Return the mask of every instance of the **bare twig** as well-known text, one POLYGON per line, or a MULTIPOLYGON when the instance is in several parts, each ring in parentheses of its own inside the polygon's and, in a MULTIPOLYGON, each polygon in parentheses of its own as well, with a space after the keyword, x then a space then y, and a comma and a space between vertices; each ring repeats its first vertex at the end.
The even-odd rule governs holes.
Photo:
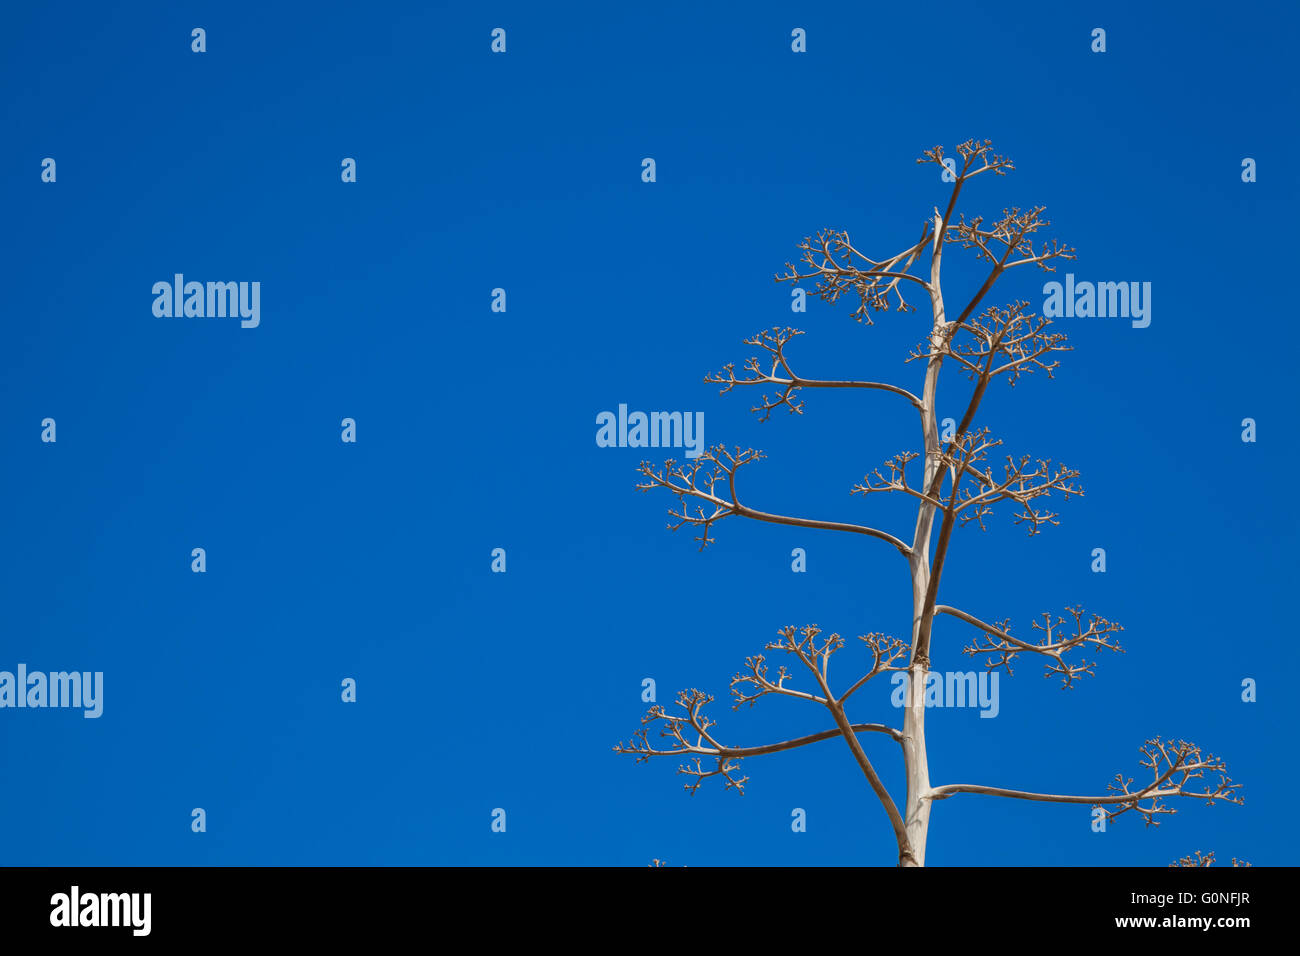
POLYGON ((1157 816, 1177 813, 1163 801, 1174 796, 1203 800, 1208 806, 1218 802, 1241 804, 1240 787, 1228 777, 1224 763, 1218 758, 1185 741, 1164 741, 1159 737, 1148 740, 1140 749, 1142 765, 1152 772, 1151 782, 1134 790, 1134 779, 1118 773, 1106 789, 1111 792, 1102 796, 1077 796, 1020 791, 979 785, 956 784, 932 788, 927 798, 935 802, 962 792, 1033 801, 1084 804, 1119 808, 1106 811, 1107 820, 1113 819, 1131 811, 1138 813, 1147 825, 1158 825, 1157 816), (1201 783, 1207 771, 1218 776, 1213 784, 1201 783))
POLYGON ((1124 653, 1113 636, 1123 630, 1123 626, 1093 613, 1085 626, 1083 607, 1069 607, 1065 609, 1072 622, 1072 630, 1066 631, 1067 620, 1059 616, 1054 620, 1048 612, 1042 613, 1043 623, 1032 621, 1031 627, 1044 635, 1036 644, 1010 636, 1008 620, 996 626, 990 625, 967 613, 951 607, 940 605, 935 608, 936 613, 948 614, 975 626, 984 632, 962 652, 971 656, 985 655, 985 666, 991 670, 1002 668, 1012 675, 1011 664, 1019 653, 1034 653, 1050 658, 1044 677, 1061 676, 1064 687, 1071 687, 1078 677, 1094 675, 1095 661, 1080 660, 1076 665, 1065 661, 1064 655, 1072 651, 1093 647, 1124 653))
POLYGON ((884 383, 865 381, 804 379, 793 372, 784 353, 786 343, 803 332, 789 327, 766 330, 746 340, 745 344, 761 348, 769 353, 767 358, 751 357, 747 359, 741 377, 737 378, 734 362, 723 367, 723 371, 705 377, 704 382, 724 385, 719 394, 724 394, 741 385, 776 385, 780 392, 771 396, 764 394, 759 405, 751 409, 760 415, 760 421, 767 421, 772 411, 784 405, 794 414, 802 414, 804 401, 795 394, 802 388, 850 388, 880 390, 900 395, 919 410, 921 406, 920 400, 905 389, 884 383))
POLYGON ((679 506, 668 513, 677 521, 669 524, 670 531, 688 525, 699 528, 701 533, 696 538, 701 550, 714 541, 709 532, 714 523, 734 515, 771 523, 826 530, 836 530, 865 535, 888 542, 906 557, 909 547, 893 535, 866 526, 767 513, 741 504, 736 492, 736 473, 742 467, 763 457, 761 452, 751 449, 728 451, 725 446, 719 445, 702 452, 697 459, 681 464, 669 459, 661 469, 643 461, 638 469, 646 480, 637 486, 638 490, 667 489, 677 496, 679 506))

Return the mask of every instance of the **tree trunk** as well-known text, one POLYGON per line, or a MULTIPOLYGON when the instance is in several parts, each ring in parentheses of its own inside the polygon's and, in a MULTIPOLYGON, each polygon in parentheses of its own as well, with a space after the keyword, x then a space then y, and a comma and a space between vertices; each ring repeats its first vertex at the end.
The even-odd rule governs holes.
MULTIPOLYGON (((931 802, 922 798, 930 789, 925 732, 925 687, 929 666, 928 661, 918 657, 914 652, 908 669, 903 730, 903 744, 906 778, 906 797, 904 816, 908 845, 900 851, 899 866, 923 866, 931 802)), ((920 635, 920 628, 929 576, 928 555, 916 555, 911 562, 914 610, 913 648, 920 635)))
MULTIPOLYGON (((909 563, 912 587, 913 613, 911 645, 903 730, 903 745, 907 788, 904 815, 908 845, 900 848, 900 866, 924 866, 931 802, 928 798, 930 783, 925 733, 925 686, 930 667, 928 639, 927 594, 931 581, 930 548, 935 512, 934 505, 924 501, 920 504, 909 563)), ((930 339, 932 347, 922 397, 921 418, 925 451, 922 489, 931 489, 941 464, 936 403, 938 377, 942 362, 943 333, 946 322, 940 283, 940 267, 943 244, 943 218, 935 211, 935 233, 930 276, 933 321, 930 339)))

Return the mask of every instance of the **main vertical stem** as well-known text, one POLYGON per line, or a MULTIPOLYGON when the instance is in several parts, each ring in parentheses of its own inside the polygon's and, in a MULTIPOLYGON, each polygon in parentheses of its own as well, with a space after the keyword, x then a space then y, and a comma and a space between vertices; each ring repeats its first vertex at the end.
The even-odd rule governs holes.
MULTIPOLYGON (((904 821, 908 845, 900 854, 900 866, 924 866, 930 808, 930 801, 922 798, 930 789, 925 732, 925 686, 930 663, 915 652, 929 579, 928 553, 913 553, 911 565, 914 611, 913 632, 913 654, 909 665, 902 740, 906 773, 906 799, 904 811, 904 821)), ((924 544, 928 552, 928 533, 924 544)))
MULTIPOLYGON (((924 866, 931 802, 928 798, 930 787, 925 731, 925 687, 930 665, 926 621, 926 597, 931 577, 930 546, 936 508, 924 500, 920 505, 909 562, 912 588, 913 612, 911 651, 903 731, 903 744, 907 790, 904 817, 908 845, 900 850, 900 866, 924 866)), ((941 466, 936 403, 938 377, 942 362, 943 333, 946 322, 940 283, 940 267, 945 221, 936 211, 930 282, 933 317, 930 358, 927 367, 921 412, 925 457, 923 488, 930 489, 941 466)))

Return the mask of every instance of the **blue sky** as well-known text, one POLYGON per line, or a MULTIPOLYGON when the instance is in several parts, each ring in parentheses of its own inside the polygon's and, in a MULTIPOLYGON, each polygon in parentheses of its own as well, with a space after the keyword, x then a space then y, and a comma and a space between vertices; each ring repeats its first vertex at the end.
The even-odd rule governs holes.
MULTIPOLYGON (((808 393, 805 414, 757 422, 749 393, 720 396, 702 375, 752 354, 744 337, 798 319, 797 368, 808 377, 879 379, 919 390, 921 369, 901 361, 924 334, 927 310, 859 326, 843 304, 791 315, 788 290, 771 282, 802 237, 832 226, 892 255, 948 193, 921 150, 980 136, 1016 161, 1015 174, 973 181, 962 206, 971 215, 1043 203, 1082 280, 1152 282, 1151 327, 1110 319, 1061 320, 1074 345, 1056 376, 992 389, 979 417, 1015 451, 1066 460, 1088 493, 1062 508, 1061 526, 1029 539, 1004 509, 988 531, 957 534, 939 599, 985 619, 1018 621, 1077 602, 1125 625, 1124 648, 1068 692, 1027 661, 1002 683, 1000 716, 937 710, 928 718, 932 781, 1099 794, 1115 773, 1138 774, 1138 745, 1155 734, 1187 738, 1226 758, 1246 806, 1181 805, 1157 830, 1128 815, 1093 834, 1087 809, 958 795, 934 808, 929 864, 1163 865, 1198 848, 1270 865, 1296 862, 1288 749, 1294 718, 1295 400, 1285 345, 1292 295, 1295 9, 1286 4, 1185 4, 1168 13, 1123 3, 951 5, 869 10, 860 4, 651 5, 277 5, 234 3, 36 4, 5 11, 0 209, 7 225, 0 473, 0 669, 104 671, 104 713, 1 709, 3 864, 151 864, 893 864, 888 822, 840 741, 748 761, 744 797, 707 785, 692 799, 669 761, 638 766, 610 749, 640 726, 642 680, 726 695, 727 679, 786 623, 906 636, 911 600, 901 562, 879 541, 730 520, 706 553, 664 528, 667 499, 634 491, 642 450, 596 447, 594 416, 617 407, 705 412, 705 439, 765 449, 743 487, 754 506, 911 532, 907 503, 847 495, 866 472, 917 442, 910 410, 884 393, 808 393), (260 280, 262 323, 153 317, 151 286, 179 272, 195 280, 260 280), (489 52, 492 28, 507 29, 507 54, 489 52), (792 548, 807 549, 808 573, 790 573, 792 548), (340 182, 341 158, 357 159, 358 182, 340 182), (1107 29, 1107 53, 1089 51, 1092 28, 1107 29), (207 53, 190 52, 191 28, 207 30, 207 53), (808 53, 790 52, 792 28, 807 30, 808 53), (342 678, 358 681, 357 703, 340 702, 342 678), (1241 182, 1242 158, 1258 161, 1258 183, 1241 182), (207 833, 190 832, 192 808, 207 810, 207 833), (508 573, 490 573, 495 547, 507 549, 508 573), (57 182, 40 182, 42 158, 57 159, 57 182), (358 442, 340 442, 342 418, 356 419, 358 442), (193 547, 206 548, 207 573, 190 572, 193 547), (791 809, 807 810, 808 832, 791 832, 791 809), (1107 573, 1089 571, 1094 547, 1107 550, 1107 573), (57 443, 40 442, 43 418, 57 420, 57 443), (1258 442, 1240 441, 1244 417, 1258 421, 1258 442), (489 310, 495 287, 507 289, 508 312, 489 310), (1258 681, 1258 703, 1240 701, 1246 677, 1258 681), (657 182, 641 182, 642 158, 656 159, 657 182)), ((797 701, 766 701, 742 714, 714 705, 726 739, 747 746, 828 728, 828 717, 797 701)), ((935 667, 967 671, 965 624, 936 625, 935 667)), ((862 692, 854 719, 899 722, 884 681, 862 692)), ((944 284, 952 302, 980 281, 972 256, 949 255, 944 284)), ((1019 271, 989 301, 1042 300, 1042 275, 1019 271)), ((901 765, 884 741, 865 743, 900 797, 901 765)), ((939 414, 959 412, 966 382, 948 371, 939 414)))

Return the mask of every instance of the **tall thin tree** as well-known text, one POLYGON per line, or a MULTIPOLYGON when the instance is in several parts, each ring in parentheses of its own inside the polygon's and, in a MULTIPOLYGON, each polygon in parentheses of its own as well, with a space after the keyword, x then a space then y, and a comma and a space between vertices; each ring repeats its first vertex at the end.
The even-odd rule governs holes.
POLYGON ((1085 653, 1114 649, 1120 625, 1075 606, 1033 622, 1031 636, 1013 637, 1009 621, 990 624, 968 612, 939 602, 939 587, 954 530, 972 523, 982 528, 996 505, 1007 503, 1031 534, 1058 521, 1045 498, 1081 495, 1075 469, 1027 456, 990 461, 1001 442, 973 424, 990 382, 1040 371, 1050 378, 1067 338, 1021 302, 978 309, 1004 273, 1026 265, 1053 272, 1056 259, 1074 259, 1073 250, 1053 240, 1035 244, 1036 233, 1048 225, 1041 207, 1007 210, 994 222, 957 214, 958 201, 966 184, 982 174, 1004 175, 1015 167, 986 141, 963 142, 947 162, 942 147, 927 150, 919 161, 945 168, 953 184, 943 212, 936 208, 915 243, 889 258, 872 259, 858 249, 845 231, 827 230, 799 244, 800 262, 775 277, 779 283, 813 282, 817 296, 830 305, 845 297, 856 305, 853 316, 869 325, 875 312, 912 311, 903 290, 917 288, 929 299, 932 319, 928 336, 907 358, 925 364, 920 394, 882 382, 806 379, 793 371, 785 350, 800 330, 775 327, 745 341, 763 354, 704 379, 721 385, 723 394, 743 385, 769 388, 754 410, 765 421, 779 407, 802 414, 801 389, 876 389, 899 396, 918 414, 922 450, 898 454, 851 489, 855 494, 902 493, 917 500, 917 516, 910 542, 873 527, 770 513, 742 503, 736 487, 739 469, 764 457, 758 450, 714 446, 687 463, 642 464, 640 490, 665 489, 677 497, 669 528, 694 527, 702 549, 712 542, 713 524, 730 517, 864 535, 888 544, 908 565, 912 596, 912 630, 908 642, 873 633, 862 636, 872 665, 837 694, 833 689, 828 662, 845 641, 814 626, 781 628, 766 650, 783 652, 812 674, 811 690, 798 689, 784 664, 772 671, 763 653, 749 658, 729 683, 735 709, 772 694, 814 702, 829 711, 833 729, 768 745, 738 747, 721 744, 704 709, 714 697, 694 688, 678 693, 674 711, 652 705, 633 739, 614 748, 644 761, 656 756, 678 756, 692 794, 709 777, 719 777, 728 789, 742 790, 747 778, 739 775, 740 760, 798 748, 836 737, 843 739, 886 813, 896 840, 899 866, 924 866, 931 807, 937 801, 964 794, 1102 807, 1108 819, 1132 811, 1151 825, 1173 810, 1166 801, 1174 796, 1241 804, 1240 787, 1227 776, 1222 760, 1183 740, 1148 739, 1140 749, 1140 763, 1150 775, 1140 782, 1118 773, 1102 795, 1081 796, 1021 791, 980 784, 932 784, 926 744, 925 693, 931 668, 931 636, 935 615, 946 614, 971 625, 976 635, 963 652, 1009 673, 1019 655, 1037 654, 1065 687, 1094 670, 1095 661, 1081 659, 1085 653), (846 707, 855 693, 878 674, 902 671, 907 675, 902 728, 851 721, 846 707), (955 243, 989 265, 983 283, 955 317, 949 318, 940 281, 944 249, 955 243), (884 734, 899 744, 907 788, 902 805, 897 804, 861 745, 860 734, 884 734), (941 437, 936 407, 939 374, 946 362, 966 373, 974 386, 959 421, 941 437), (657 726, 661 743, 647 734, 657 726))

